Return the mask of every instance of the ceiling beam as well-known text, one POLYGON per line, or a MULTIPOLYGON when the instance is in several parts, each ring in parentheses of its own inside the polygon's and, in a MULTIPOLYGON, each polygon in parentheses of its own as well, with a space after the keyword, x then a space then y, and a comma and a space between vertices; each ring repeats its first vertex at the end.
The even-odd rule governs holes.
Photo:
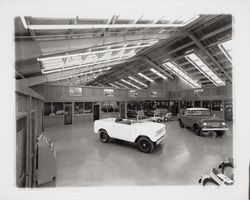
POLYGON ((232 82, 232 77, 224 70, 223 66, 220 65, 220 64, 213 56, 205 47, 194 35, 193 33, 190 33, 189 37, 190 37, 203 53, 212 60, 215 65, 221 70, 228 79, 232 82))
POLYGON ((218 34, 232 28, 232 24, 231 23, 229 24, 224 26, 218 29, 216 29, 216 30, 209 33, 205 35, 200 38, 200 41, 204 40, 218 34))
POLYGON ((183 27, 187 24, 157 24, 151 23, 153 24, 67 24, 49 25, 27 25, 28 28, 34 30, 54 30, 79 29, 106 29, 106 28, 110 29, 114 29, 141 28, 155 28, 174 27, 183 27))
POLYGON ((15 73, 23 79, 24 79, 24 77, 21 73, 16 70, 15 69, 15 73))
POLYGON ((165 75, 169 77, 169 78, 173 80, 174 78, 171 74, 164 70, 154 61, 150 58, 146 56, 144 56, 143 59, 145 62, 155 68, 161 72, 165 75))

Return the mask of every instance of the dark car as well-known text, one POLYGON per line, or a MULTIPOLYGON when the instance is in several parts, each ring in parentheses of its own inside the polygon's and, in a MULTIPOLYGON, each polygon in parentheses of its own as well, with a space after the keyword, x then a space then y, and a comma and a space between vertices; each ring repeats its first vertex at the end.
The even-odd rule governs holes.
POLYGON ((192 129, 196 135, 202 136, 203 135, 208 132, 216 132, 217 135, 223 136, 226 130, 228 130, 225 120, 218 118, 213 115, 212 114, 210 110, 206 108, 187 108, 184 113, 184 114, 179 115, 178 119, 180 127, 185 128, 183 127, 188 127, 192 129))

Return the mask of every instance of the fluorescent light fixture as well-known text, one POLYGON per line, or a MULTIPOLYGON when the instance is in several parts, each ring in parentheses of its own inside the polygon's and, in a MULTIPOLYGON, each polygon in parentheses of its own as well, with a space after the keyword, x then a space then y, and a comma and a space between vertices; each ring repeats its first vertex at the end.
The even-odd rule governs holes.
POLYGON ((119 87, 111 83, 108 84, 111 86, 116 88, 120 88, 119 87))
POLYGON ((150 46, 159 41, 151 38, 150 40, 144 40, 132 41, 124 43, 124 42, 116 44, 111 45, 103 46, 100 51, 100 47, 95 48, 91 48, 81 53, 72 54, 68 54, 56 56, 52 56, 37 58, 37 60, 41 62, 42 66, 41 70, 43 74, 52 73, 72 69, 79 68, 83 67, 111 62, 130 58, 136 55, 136 52, 142 48, 150 46), (126 47, 123 46, 126 44, 126 47))
POLYGON ((138 75, 139 75, 143 78, 153 83, 154 81, 154 80, 148 77, 141 73, 138 73, 138 75))
POLYGON ((129 85, 130 85, 135 88, 140 89, 141 89, 141 88, 123 79, 120 80, 129 85))
POLYGON ((134 78, 130 76, 128 78, 134 81, 147 88, 147 85, 134 78))
POLYGON ((230 62, 232 63, 232 57, 231 53, 232 49, 232 40, 228 40, 228 41, 220 43, 219 45, 218 43, 218 46, 230 62))
POLYGON ((177 67, 177 65, 172 62, 168 61, 169 62, 163 63, 163 66, 182 79, 194 88, 199 88, 202 86, 196 82, 198 81, 195 81, 184 72, 181 68, 177 67))
POLYGON ((150 71, 151 71, 157 75, 165 80, 168 78, 166 77, 162 74, 153 68, 151 68, 150 71))
MULTIPOLYGON (((55 30, 76 29, 114 29, 118 29, 139 28, 154 28, 175 27, 183 27, 200 17, 198 15, 194 16, 190 16, 184 16, 181 18, 175 18, 170 20, 170 24, 168 18, 164 19, 165 20, 161 22, 163 23, 153 23, 147 24, 139 23, 125 24, 121 23, 113 24, 41 24, 43 25, 31 24, 27 25, 28 28, 32 30, 55 30), (175 23, 175 21, 179 21, 179 23, 175 23)), ((81 18, 82 21, 85 18, 81 18)), ((127 19, 122 19, 125 20, 129 20, 127 19)), ((159 21, 161 21, 161 17, 159 21)), ((148 19, 144 19, 142 20, 146 20, 148 19)), ((153 20, 156 21, 156 19, 153 20)))
POLYGON ((225 85, 225 82, 220 79, 204 62, 194 53, 192 53, 190 54, 185 56, 186 59, 201 72, 212 82, 217 86, 225 85))
POLYGON ((116 84, 128 89, 128 87, 116 81, 113 83, 117 83, 116 84))

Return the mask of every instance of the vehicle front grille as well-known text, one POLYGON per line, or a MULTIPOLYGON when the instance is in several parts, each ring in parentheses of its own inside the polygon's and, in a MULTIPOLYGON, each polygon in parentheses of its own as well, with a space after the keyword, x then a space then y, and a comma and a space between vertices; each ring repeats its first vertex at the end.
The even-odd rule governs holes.
POLYGON ((219 122, 207 122, 207 127, 220 127, 221 125, 221 123, 219 122))

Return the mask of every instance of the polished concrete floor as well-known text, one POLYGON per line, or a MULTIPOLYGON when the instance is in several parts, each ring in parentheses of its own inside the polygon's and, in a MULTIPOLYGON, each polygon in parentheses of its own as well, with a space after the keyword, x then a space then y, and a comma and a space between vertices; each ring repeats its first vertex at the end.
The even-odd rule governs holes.
POLYGON ((227 157, 232 157, 233 147, 232 124, 229 124, 230 129, 225 137, 203 137, 195 136, 191 130, 180 128, 177 121, 172 121, 167 123, 167 128, 168 136, 167 143, 162 145, 157 148, 150 154, 141 153, 134 144, 128 143, 123 141, 113 140, 106 144, 100 142, 98 137, 93 131, 93 122, 71 125, 50 127, 45 130, 52 141, 54 141, 57 154, 57 177, 55 183, 44 184, 43 187, 56 186, 103 186, 126 185, 197 185, 201 174, 207 171, 213 167, 218 167, 219 163, 227 157))

